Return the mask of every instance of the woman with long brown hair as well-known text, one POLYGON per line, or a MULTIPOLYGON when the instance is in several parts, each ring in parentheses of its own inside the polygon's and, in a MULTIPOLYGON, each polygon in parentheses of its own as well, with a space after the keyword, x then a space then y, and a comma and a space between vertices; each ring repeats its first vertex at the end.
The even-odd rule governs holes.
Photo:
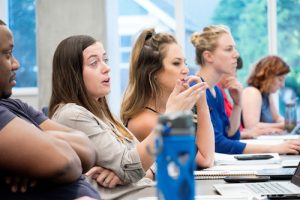
MULTIPOLYGON (((55 120, 67 126, 80 130, 88 135, 96 149, 97 156, 96 165, 88 174, 100 184, 106 187, 113 187, 117 184, 124 184, 136 182, 144 177, 147 171, 154 162, 154 158, 147 151, 146 146, 153 147, 154 134, 153 132, 143 141, 139 143, 137 140, 110 111, 106 98, 110 91, 110 68, 108 65, 108 58, 102 44, 90 36, 82 35, 65 38, 58 46, 55 52, 53 59, 52 94, 49 108, 50 116, 55 120)), ((186 88, 184 83, 179 79, 168 100, 165 113, 189 110, 197 102, 201 95, 202 85, 198 84, 190 88, 186 88)), ((148 171, 148 175, 151 175, 151 171, 148 171)))
POLYGON ((171 34, 163 32, 157 33, 152 29, 146 29, 141 32, 136 41, 132 50, 130 65, 130 76, 128 84, 121 107, 121 118, 130 131, 142 142, 151 132, 155 125, 158 118, 159 114, 165 112, 167 106, 167 101, 178 79, 187 82, 197 81, 203 85, 202 90, 202 94, 196 106, 199 116, 195 119, 197 123, 196 138, 196 145, 198 150, 195 159, 198 166, 205 168, 212 166, 214 161, 214 144, 213 129, 211 123, 205 96, 205 91, 207 84, 203 82, 197 77, 188 76, 189 70, 185 63, 185 58, 180 46, 171 34))

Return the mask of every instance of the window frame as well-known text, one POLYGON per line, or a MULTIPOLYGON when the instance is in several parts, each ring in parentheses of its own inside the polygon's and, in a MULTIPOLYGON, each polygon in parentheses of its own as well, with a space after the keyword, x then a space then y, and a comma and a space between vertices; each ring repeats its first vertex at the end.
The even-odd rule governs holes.
MULTIPOLYGON (((108 55, 111 55, 110 63, 111 69, 111 75, 113 79, 114 84, 112 84, 111 91, 112 91, 109 97, 109 102, 114 113, 119 113, 119 106, 122 98, 121 93, 121 87, 120 66, 120 57, 119 53, 114 52, 120 52, 118 29, 118 12, 119 2, 115 1, 105 0, 106 9, 106 13, 107 17, 106 16, 107 25, 106 30, 107 34, 106 47, 108 55)), ((268 50, 270 54, 277 54, 277 4, 276 0, 267 0, 268 12, 268 41, 269 50, 268 50)), ((183 8, 184 0, 174 0, 175 23, 176 21, 175 36, 180 43, 185 49, 185 40, 184 7, 183 8)), ((23 94, 21 95, 38 95, 37 87, 29 88, 25 87, 19 88, 13 88, 15 95, 23 94)), ((0 0, 0 18, 8 23, 8 0, 0 0)), ((278 92, 275 96, 276 105, 278 106, 278 92)))
MULTIPOLYGON (((278 54, 277 37, 277 1, 275 0, 267 0, 267 11, 268 21, 267 19, 268 27, 268 53, 271 54, 277 55, 278 54)), ((279 91, 277 91, 277 92, 273 94, 273 98, 275 106, 276 106, 277 110, 279 110, 279 91)))
POLYGON ((121 98, 121 79, 120 74, 121 68, 119 67, 120 65, 120 47, 119 43, 118 24, 118 9, 119 5, 118 1, 105 0, 106 18, 106 47, 105 47, 107 54, 110 59, 109 60, 109 65, 111 69, 110 73, 112 78, 111 85, 111 91, 108 98, 108 102, 110 106, 111 110, 115 115, 119 115, 120 106, 121 98))
MULTIPOLYGON (((106 0, 106 7, 107 11, 109 10, 107 18, 107 38, 108 42, 107 44, 107 48, 109 52, 119 52, 114 55, 114 65, 110 66, 121 66, 116 70, 112 71, 112 76, 114 80, 119 80, 113 84, 112 89, 112 94, 109 96, 113 96, 111 103, 113 112, 119 113, 119 108, 122 96, 120 95, 121 89, 120 69, 125 67, 120 65, 120 59, 121 47, 115 43, 111 44, 110 40, 119 41, 119 35, 114 34, 118 32, 118 13, 119 1, 112 1, 106 0), (110 27, 114 25, 114 27, 110 27)), ((276 17, 277 13, 276 9, 276 0, 266 0, 267 2, 268 9, 267 13, 268 17, 268 53, 273 54, 277 54, 277 22, 276 17)), ((174 4, 175 20, 175 36, 184 49, 186 48, 185 39, 186 34, 184 20, 185 22, 184 4, 184 0, 173 0, 174 4)), ((274 95, 275 102, 277 107, 279 107, 279 97, 278 92, 274 95)))
MULTIPOLYGON (((38 92, 38 86, 34 87, 25 87, 13 88, 13 95, 14 97, 31 96, 36 96, 37 98, 38 92)), ((0 18, 4 20, 7 25, 8 27, 9 25, 8 2, 8 0, 0 0, 0 18)), ((38 74, 37 75, 38 77, 38 74)))

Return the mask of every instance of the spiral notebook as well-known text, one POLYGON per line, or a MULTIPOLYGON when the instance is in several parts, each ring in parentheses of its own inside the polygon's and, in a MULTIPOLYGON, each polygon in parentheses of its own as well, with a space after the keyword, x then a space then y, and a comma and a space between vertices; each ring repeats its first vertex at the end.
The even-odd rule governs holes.
POLYGON ((253 170, 248 171, 236 170, 226 170, 222 171, 216 170, 217 171, 207 170, 202 170, 200 171, 196 171, 194 172, 194 176, 196 180, 209 180, 224 179, 224 177, 229 176, 254 176, 258 173, 255 171, 251 171, 253 170))

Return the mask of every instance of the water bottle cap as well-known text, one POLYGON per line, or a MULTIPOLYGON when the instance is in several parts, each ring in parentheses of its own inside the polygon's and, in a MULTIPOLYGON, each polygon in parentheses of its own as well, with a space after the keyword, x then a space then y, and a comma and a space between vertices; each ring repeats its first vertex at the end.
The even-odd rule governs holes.
POLYGON ((159 119, 159 124, 163 126, 162 134, 165 135, 191 135, 195 134, 195 129, 193 121, 193 113, 190 111, 186 111, 184 112, 168 113, 160 116, 159 119))
POLYGON ((286 102, 285 105, 287 107, 292 107, 296 105, 297 103, 298 97, 294 97, 296 98, 293 98, 286 102))
POLYGON ((296 102, 295 101, 291 101, 289 102, 288 102, 285 104, 287 108, 288 107, 292 107, 296 105, 296 102))

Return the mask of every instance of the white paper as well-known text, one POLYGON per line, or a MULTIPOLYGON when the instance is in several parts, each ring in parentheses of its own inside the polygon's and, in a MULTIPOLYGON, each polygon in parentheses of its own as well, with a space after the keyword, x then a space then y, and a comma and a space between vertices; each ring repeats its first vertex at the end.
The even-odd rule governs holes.
MULTIPOLYGON (((263 153, 263 154, 271 155, 274 157, 270 159, 256 160, 237 160, 237 159, 233 157, 237 155, 242 155, 244 154, 239 154, 231 155, 225 154, 215 153, 215 165, 255 165, 264 164, 262 165, 269 164, 281 164, 282 161, 278 153, 263 153)), ((261 155, 259 154, 246 154, 249 155, 261 155)))
POLYGON ((224 165, 214 166, 210 168, 204 170, 225 170, 223 171, 232 170, 247 170, 251 171, 251 170, 255 171, 263 169, 271 169, 280 168, 283 166, 280 164, 268 164, 264 165, 261 164, 257 165, 224 165))
POLYGON ((299 135, 264 135, 257 137, 257 140, 269 140, 267 141, 272 140, 286 140, 295 139, 299 139, 299 135))

